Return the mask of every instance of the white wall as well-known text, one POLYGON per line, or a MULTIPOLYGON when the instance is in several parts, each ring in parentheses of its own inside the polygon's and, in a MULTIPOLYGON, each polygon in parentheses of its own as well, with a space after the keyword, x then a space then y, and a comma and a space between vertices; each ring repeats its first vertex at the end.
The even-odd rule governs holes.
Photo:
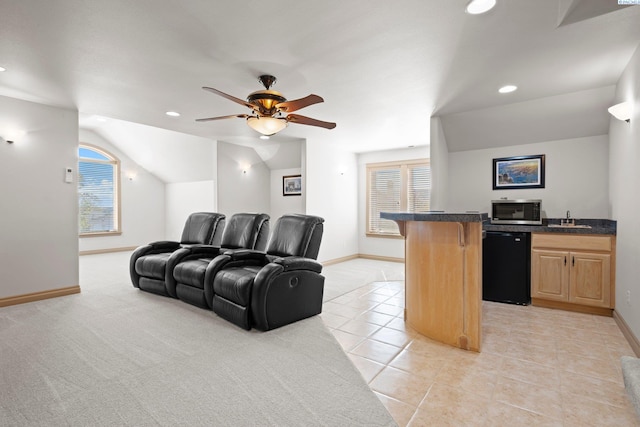
POLYGON ((357 159, 355 154, 343 150, 338 146, 331 143, 329 137, 321 137, 308 139, 303 152, 306 156, 306 165, 303 161, 303 188, 307 188, 306 213, 310 215, 316 215, 325 218, 323 238, 318 258, 321 262, 358 254, 358 219, 357 200, 358 196, 357 159))
POLYGON ((186 221, 190 214, 196 212, 217 212, 215 197, 215 183, 213 180, 203 181, 166 184, 166 223, 164 233, 166 240, 179 241, 186 221))
POLYGON ((301 196, 283 196, 283 177, 291 175, 301 175, 301 168, 294 168, 290 169, 280 169, 271 171, 270 200, 270 209, 269 213, 273 223, 278 218, 285 214, 292 213, 305 213, 304 204, 304 199, 306 196, 306 189, 303 187, 301 196))
POLYGON ((367 181, 366 172, 366 164, 372 163, 429 158, 430 154, 429 145, 395 150, 389 150, 365 153, 359 153, 358 158, 358 240, 359 253, 369 255, 397 258, 404 258, 404 238, 371 237, 366 236, 366 185, 367 181))
POLYGON ((78 201, 76 183, 64 183, 64 171, 68 166, 76 170, 78 141, 78 112, 0 96, 0 136, 6 137, 11 129, 26 131, 24 135, 16 137, 12 145, 0 139, 0 191, 2 202, 2 211, 0 225, 0 270, 2 274, 0 281, 0 298, 15 296, 79 285, 78 254, 78 201))
POLYGON ((217 158, 218 194, 218 208, 220 212, 230 216, 236 213, 249 212, 266 213, 270 211, 270 190, 271 176, 270 171, 253 148, 226 143, 218 142, 217 158))
POLYGON ((432 187, 431 194, 430 206, 432 210, 447 210, 448 180, 449 156, 447 144, 440 118, 436 117, 431 117, 430 136, 431 182, 432 187))
POLYGON ((469 210, 489 212, 491 200, 503 197, 511 198, 542 199, 542 208, 548 218, 564 217, 566 211, 570 210, 573 218, 609 218, 608 191, 609 170, 608 155, 608 136, 597 136, 489 149, 449 153, 449 178, 447 208, 451 211, 463 212, 469 210), (503 157, 545 154, 546 172, 545 189, 492 190, 492 159, 503 157))
POLYGON ((640 47, 635 53, 618 83, 616 93, 616 102, 628 101, 634 103, 633 114, 630 123, 622 122, 612 118, 610 125, 610 185, 609 189, 612 217, 617 220, 616 288, 616 311, 630 327, 636 338, 640 338, 640 244, 640 223, 639 219, 640 205, 639 191, 640 185, 640 116, 640 47), (630 302, 627 302, 627 293, 630 293, 630 302))
POLYGON ((165 231, 165 186, 163 182, 133 161, 103 137, 90 130, 80 129, 79 134, 79 141, 102 148, 115 156, 120 160, 121 205, 121 226, 122 234, 118 236, 79 237, 79 251, 88 251, 139 246, 149 242, 164 239, 165 231))

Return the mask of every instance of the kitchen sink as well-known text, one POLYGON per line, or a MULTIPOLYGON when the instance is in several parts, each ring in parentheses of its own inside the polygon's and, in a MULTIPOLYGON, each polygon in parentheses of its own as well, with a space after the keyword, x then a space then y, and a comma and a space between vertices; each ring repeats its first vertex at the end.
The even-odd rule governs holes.
POLYGON ((579 228, 588 229, 592 228, 592 227, 588 225, 572 224, 549 224, 548 227, 559 228, 579 228))

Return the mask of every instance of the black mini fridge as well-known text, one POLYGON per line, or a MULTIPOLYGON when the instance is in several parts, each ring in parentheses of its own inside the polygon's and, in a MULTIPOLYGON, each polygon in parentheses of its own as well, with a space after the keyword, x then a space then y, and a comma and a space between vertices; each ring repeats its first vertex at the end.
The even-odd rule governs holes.
POLYGON ((497 232, 487 231, 483 242, 483 300, 523 305, 528 305, 530 301, 530 233, 522 232, 497 232))

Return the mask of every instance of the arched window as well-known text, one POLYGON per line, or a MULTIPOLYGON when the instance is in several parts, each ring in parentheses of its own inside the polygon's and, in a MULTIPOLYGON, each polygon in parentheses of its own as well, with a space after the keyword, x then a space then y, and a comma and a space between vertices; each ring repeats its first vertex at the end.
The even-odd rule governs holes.
POLYGON ((80 144, 78 154, 79 158, 78 169, 79 217, 79 233, 80 237, 120 234, 120 164, 117 158, 104 150, 87 144, 80 144))

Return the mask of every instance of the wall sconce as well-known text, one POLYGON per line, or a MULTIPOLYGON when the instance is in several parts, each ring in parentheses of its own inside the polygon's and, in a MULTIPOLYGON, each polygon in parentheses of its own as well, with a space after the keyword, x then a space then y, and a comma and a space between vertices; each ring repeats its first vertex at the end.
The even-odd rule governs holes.
POLYGON ((240 169, 241 169, 243 174, 247 174, 251 167, 251 165, 249 164, 240 164, 240 169))
POLYGON ((18 139, 26 134, 26 131, 18 130, 4 130, 2 136, 0 136, 0 139, 2 139, 9 144, 12 144, 18 139))
POLYGON ((488 11, 493 8, 496 4, 496 0, 471 0, 465 9, 467 13, 475 15, 484 13, 488 11))
POLYGON ((126 176, 129 181, 131 181, 135 180, 137 176, 137 172, 135 171, 130 171, 126 173, 126 176))
POLYGON ((608 108, 608 112, 612 115, 617 119, 629 123, 632 114, 631 110, 632 106, 631 102, 623 102, 608 108))

